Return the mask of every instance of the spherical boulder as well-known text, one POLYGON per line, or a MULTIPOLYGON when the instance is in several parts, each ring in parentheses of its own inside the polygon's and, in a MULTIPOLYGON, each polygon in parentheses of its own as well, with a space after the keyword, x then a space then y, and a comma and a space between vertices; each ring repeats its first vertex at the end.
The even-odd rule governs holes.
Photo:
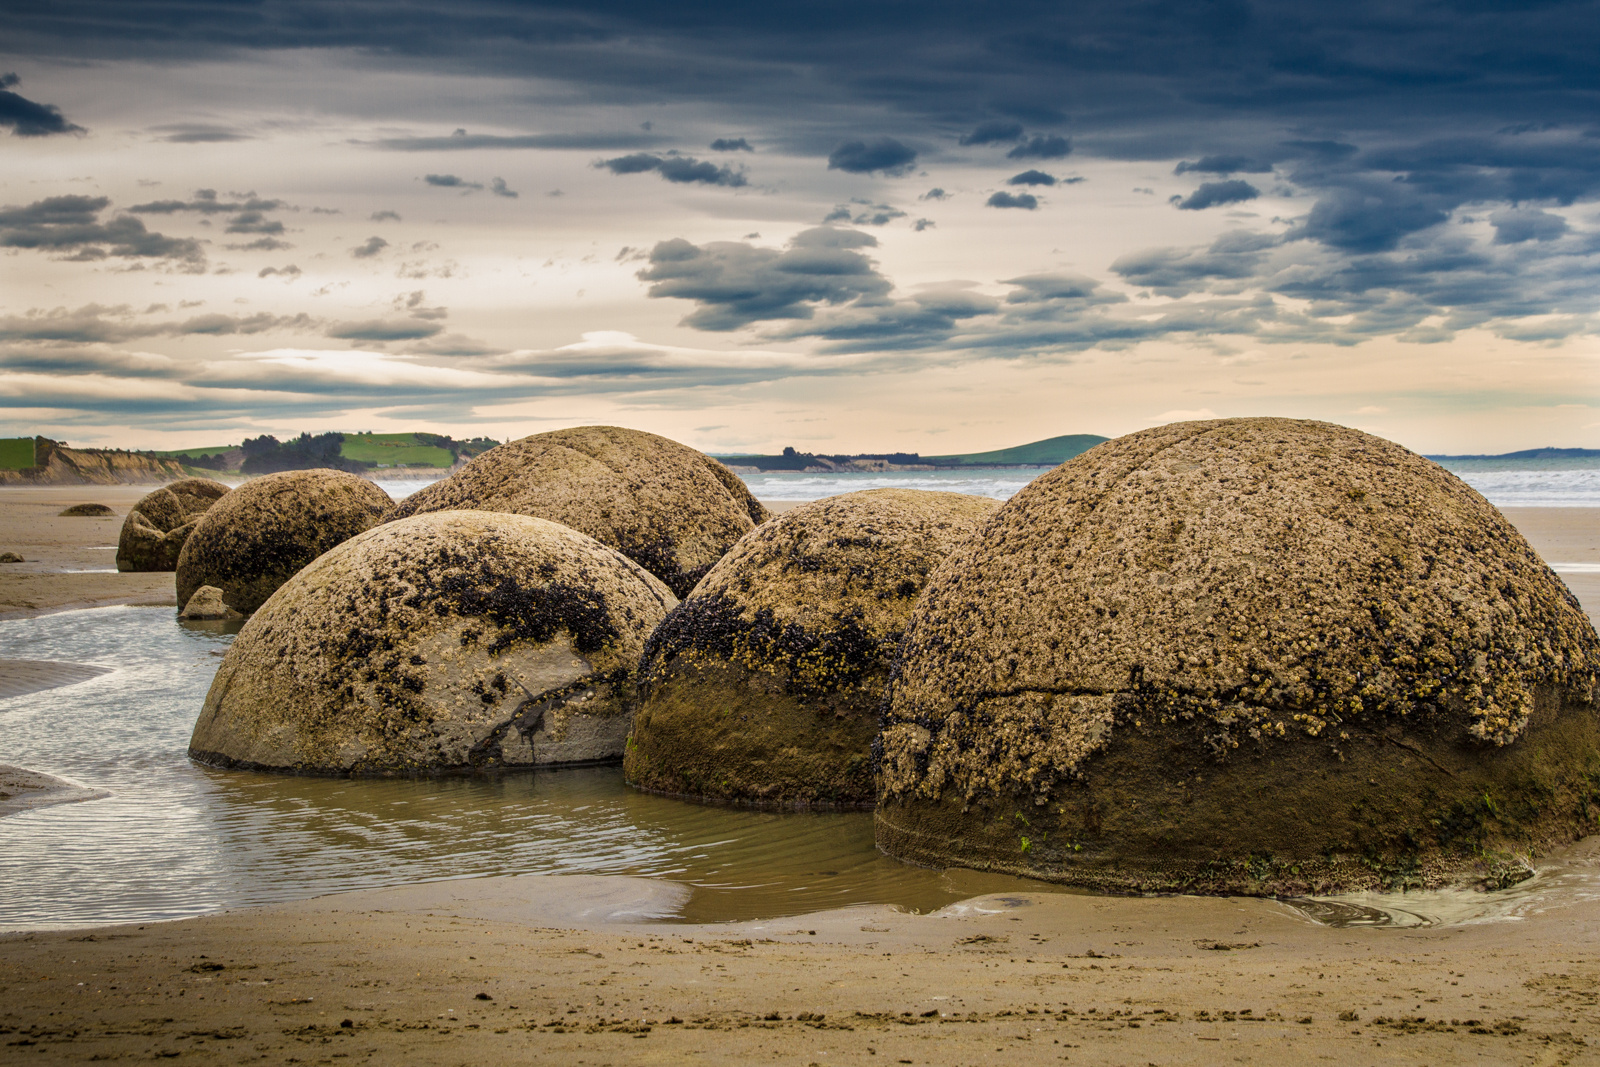
POLYGON ((321 554, 376 524, 392 502, 385 492, 368 480, 329 468, 276 473, 254 478, 225 495, 198 520, 181 549, 176 568, 177 602, 184 605, 202 585, 221 588, 226 605, 246 615, 258 609, 285 580, 321 554))
POLYGON ((618 427, 592 426, 542 433, 504 444, 476 457, 458 472, 405 498, 388 515, 389 520, 435 511, 465 508, 523 514, 560 522, 616 548, 662 580, 681 598, 745 534, 769 516, 736 475, 708 456, 658 435, 618 427))
POLYGON ((1528 873, 1523 858, 1593 831, 1600 813, 1592 794, 1600 773, 1600 638, 1572 595, 1493 506, 1445 469, 1392 443, 1336 425, 1281 419, 1239 419, 1168 425, 1105 443, 1032 482, 944 564, 913 613, 901 650, 880 740, 877 842, 889 854, 921 863, 993 869, 1110 890, 1280 894, 1471 883, 1498 885, 1528 873))
POLYGON ((995 500, 952 493, 884 488, 838 496, 800 506, 748 534, 710 571, 649 639, 641 666, 643 699, 624 763, 628 781, 648 790, 769 806, 872 806, 873 792, 870 753, 891 659, 913 605, 937 565, 999 508, 995 500))
POLYGON ((613 760, 620 756, 634 710, 636 665, 646 636, 677 602, 667 588, 620 553, 557 523, 516 515, 457 510, 418 516, 369 530, 321 556, 283 585, 244 626, 219 667, 191 739, 190 756, 206 764, 302 773, 370 775, 419 774, 613 760))
POLYGON ((126 516, 120 535, 116 558, 118 570, 124 572, 149 572, 174 571, 182 548, 197 521, 230 489, 226 484, 203 478, 192 478, 173 482, 141 498, 126 516))

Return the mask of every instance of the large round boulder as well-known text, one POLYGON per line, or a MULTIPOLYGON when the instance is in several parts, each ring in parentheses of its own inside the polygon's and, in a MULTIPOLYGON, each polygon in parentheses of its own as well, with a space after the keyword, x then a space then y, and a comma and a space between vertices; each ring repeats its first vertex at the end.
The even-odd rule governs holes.
POLYGON ((769 515, 736 475, 708 456, 661 436, 618 427, 590 426, 538 434, 501 445, 473 459, 458 472, 407 497, 388 514, 391 519, 441 510, 473 509, 529 515, 563 523, 625 553, 683 597, 732 545, 769 515))
POLYGON ((418 774, 615 760, 620 757, 635 707, 635 671, 645 638, 677 602, 667 588, 620 553, 557 523, 515 515, 460 511, 423 515, 379 527, 337 546, 294 576, 246 623, 220 665, 191 739, 190 757, 214 765, 303 773, 370 775, 418 774))
POLYGON ((1523 858, 1591 832, 1600 813, 1593 794, 1600 777, 1600 638, 1572 595, 1492 505, 1446 470, 1394 444, 1338 425, 1280 419, 1237 419, 1169 425, 1108 442, 1044 475, 1015 496, 975 539, 956 551, 930 584, 907 627, 881 737, 877 841, 889 854, 922 863, 992 869, 1111 890, 1289 894, 1417 885, 1501 884, 1529 873, 1523 858))
POLYGON ((122 527, 116 557, 117 569, 123 572, 149 572, 174 571, 183 545, 199 520, 229 489, 227 485, 210 479, 192 478, 173 482, 141 498, 128 513, 122 527))
POLYGON ((641 667, 644 697, 624 764, 629 782, 653 791, 772 806, 870 806, 874 800, 870 755, 891 660, 913 605, 937 565, 998 509, 996 500, 951 493, 881 488, 804 504, 747 535, 714 567, 651 637, 641 667))
POLYGON ((184 605, 202 585, 220 588, 227 606, 246 615, 256 610, 291 576, 326 551, 377 524, 392 502, 384 491, 366 479, 329 468, 274 473, 255 478, 226 494, 199 519, 180 551, 176 568, 177 603, 184 605))

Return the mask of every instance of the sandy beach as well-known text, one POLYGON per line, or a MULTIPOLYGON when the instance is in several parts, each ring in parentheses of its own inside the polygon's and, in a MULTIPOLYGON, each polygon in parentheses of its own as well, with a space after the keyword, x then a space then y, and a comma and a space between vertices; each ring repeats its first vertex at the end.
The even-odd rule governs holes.
MULTIPOLYGON (((990 1063, 1011 1060, 1099 1064, 1277 1063, 1292 1055, 1330 1063, 1600 1063, 1600 962, 1591 951, 1600 923, 1600 902, 1567 895, 1511 920, 1417 929, 1320 926, 1274 900, 1104 897, 1045 889, 980 897, 925 916, 875 906, 755 922, 699 925, 657 921, 685 890, 675 883, 622 877, 526 876, 443 882, 353 893, 176 922, 0 936, 0 1064, 182 1057, 184 1061, 492 1063, 990 1063)), ((0 565, 0 614, 14 617, 102 603, 173 604, 171 574, 117 575, 113 547, 123 515, 148 486, 0 490, 0 551, 18 551, 27 563, 0 565), (114 519, 57 518, 61 508, 86 501, 111 505, 114 519)), ((1509 509, 1506 513, 1550 563, 1600 563, 1600 508, 1509 509)), ((0 685, 69 684, 39 665, 0 664, 0 685)), ((1593 618, 1600 613, 1600 576, 1563 574, 1593 618)))

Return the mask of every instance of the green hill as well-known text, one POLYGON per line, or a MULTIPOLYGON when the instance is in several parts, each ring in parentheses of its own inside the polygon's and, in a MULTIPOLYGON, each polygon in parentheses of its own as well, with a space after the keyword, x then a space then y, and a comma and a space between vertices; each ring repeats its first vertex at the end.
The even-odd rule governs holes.
POLYGON ((447 449, 425 440, 433 435, 410 433, 385 433, 344 434, 341 455, 348 459, 381 467, 426 466, 448 469, 455 461, 455 456, 447 449))
POLYGON ((26 438, 0 439, 0 469, 17 470, 35 466, 35 440, 31 436, 26 438))
POLYGON ((923 457, 923 461, 940 466, 979 466, 1056 465, 1074 457, 1107 440, 1106 437, 1090 434, 1076 434, 1059 436, 1014 447, 978 453, 923 457))

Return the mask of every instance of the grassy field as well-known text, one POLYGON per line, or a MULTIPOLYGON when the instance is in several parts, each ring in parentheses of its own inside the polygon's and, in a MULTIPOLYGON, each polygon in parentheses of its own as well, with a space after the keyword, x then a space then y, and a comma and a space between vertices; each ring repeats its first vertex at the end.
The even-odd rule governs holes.
POLYGON ((979 453, 924 457, 926 461, 941 465, 966 466, 1049 465, 1059 464, 1084 452, 1108 439, 1097 435, 1077 434, 1056 437, 1009 448, 979 453))
POLYGON ((15 470, 33 466, 35 461, 35 443, 33 438, 16 438, 12 439, 0 439, 0 469, 15 470))
POLYGON ((454 457, 447 449, 420 443, 414 433, 395 433, 391 434, 345 434, 340 454, 349 459, 390 466, 424 465, 442 468, 451 467, 454 457))

